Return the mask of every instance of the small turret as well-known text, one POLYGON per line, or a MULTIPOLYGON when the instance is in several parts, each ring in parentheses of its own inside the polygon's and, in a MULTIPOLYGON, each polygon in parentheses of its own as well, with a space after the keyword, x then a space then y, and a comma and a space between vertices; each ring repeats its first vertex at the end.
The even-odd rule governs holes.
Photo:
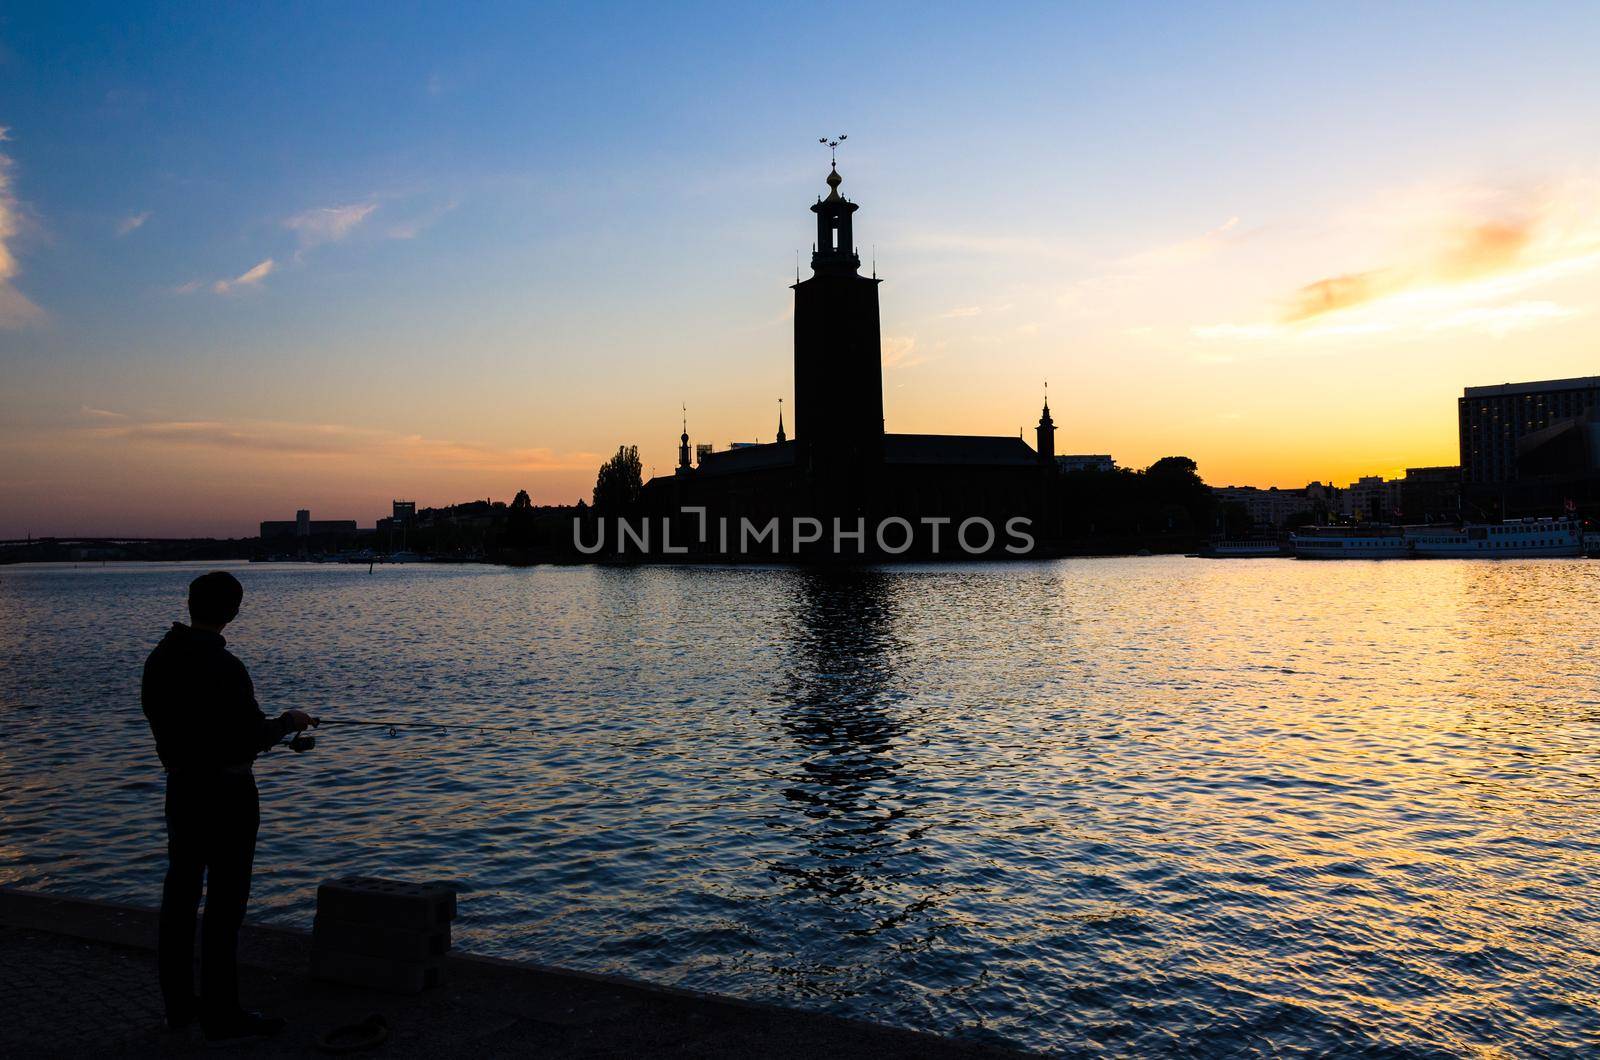
POLYGON ((1055 450, 1055 427, 1048 404, 1047 387, 1046 383, 1046 394, 1040 419, 1036 429, 1036 447, 1040 463, 1048 463, 1054 460, 1055 450))
POLYGON ((776 436, 776 441, 781 444, 787 440, 784 426, 782 410, 782 400, 780 397, 779 402, 779 409, 778 424, 776 436))
POLYGON ((831 190, 825 199, 820 198, 811 209, 817 216, 817 239, 814 245, 812 268, 818 274, 856 274, 860 265, 860 259, 853 246, 852 217, 858 206, 839 195, 839 187, 842 181, 835 164, 826 180, 831 190))

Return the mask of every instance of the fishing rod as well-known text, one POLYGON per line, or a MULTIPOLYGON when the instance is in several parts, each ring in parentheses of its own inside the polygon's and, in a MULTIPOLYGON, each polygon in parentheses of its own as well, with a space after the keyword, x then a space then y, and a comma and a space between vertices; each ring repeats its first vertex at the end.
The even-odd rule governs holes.
POLYGON ((365 719, 331 718, 321 719, 312 726, 319 728, 325 725, 343 725, 379 727, 394 729, 409 728, 456 729, 503 732, 532 732, 532 726, 494 726, 469 723, 444 723, 390 719, 365 719))
MULTIPOLYGON (((392 735, 398 735, 398 730, 413 728, 441 731, 452 728, 467 730, 478 729, 486 732, 531 734, 535 731, 533 726, 518 727, 443 723, 393 719, 344 718, 316 719, 311 728, 320 728, 327 725, 341 725, 362 728, 387 728, 392 735)), ((316 739, 309 731, 288 734, 272 747, 286 747, 298 754, 315 749, 316 739)), ((586 777, 557 770, 556 775, 561 776, 564 782, 603 791, 602 785, 586 777)))
MULTIPOLYGON (((475 730, 480 732, 529 733, 533 731, 531 726, 520 727, 479 725, 468 723, 443 723, 394 719, 338 718, 322 719, 318 718, 312 721, 310 728, 318 729, 326 725, 383 728, 389 730, 390 735, 398 735, 398 730, 409 728, 422 728, 442 731, 453 729, 475 730)), ((315 748, 315 736, 303 731, 285 735, 276 746, 287 746, 298 754, 315 748)))

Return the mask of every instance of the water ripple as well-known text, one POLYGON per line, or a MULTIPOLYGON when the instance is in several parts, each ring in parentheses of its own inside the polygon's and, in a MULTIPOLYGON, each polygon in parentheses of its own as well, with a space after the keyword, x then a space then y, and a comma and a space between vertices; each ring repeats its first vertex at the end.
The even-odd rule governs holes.
MULTIPOLYGON (((305 926, 317 881, 345 871, 449 879, 463 888, 460 943, 471 949, 797 1004, 1064 1054, 1172 1055, 1582 1056, 1600 1051, 1600 837, 1600 563, 1324 564, 1162 558, 843 572, 702 569, 242 568, 247 608, 231 638, 269 708, 451 722, 449 731, 328 730, 311 756, 270 755, 257 769, 266 809, 254 896, 259 916, 305 926)), ((140 662, 181 606, 191 567, 0 569, 0 705, 10 729, 0 748, 0 883, 151 903, 162 873, 161 779, 136 698, 140 662)))

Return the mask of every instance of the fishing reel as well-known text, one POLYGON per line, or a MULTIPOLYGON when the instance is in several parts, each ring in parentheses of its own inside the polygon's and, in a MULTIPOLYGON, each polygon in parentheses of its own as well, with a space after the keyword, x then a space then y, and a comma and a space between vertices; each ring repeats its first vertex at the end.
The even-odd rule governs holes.
MULTIPOLYGON (((297 754, 313 750, 316 745, 315 737, 306 731, 300 731, 280 740, 276 746, 285 746, 297 754)), ((320 719, 313 718, 310 725, 314 728, 320 724, 320 719)))

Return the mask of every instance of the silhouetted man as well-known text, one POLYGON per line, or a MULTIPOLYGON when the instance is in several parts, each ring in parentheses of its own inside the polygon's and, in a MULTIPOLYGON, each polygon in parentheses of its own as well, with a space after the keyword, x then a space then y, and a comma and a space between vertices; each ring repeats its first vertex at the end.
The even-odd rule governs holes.
POLYGON ((291 731, 302 731, 315 721, 302 711, 290 710, 269 721, 258 706, 246 667, 226 649, 222 629, 238 615, 244 590, 238 580, 224 571, 194 578, 189 587, 188 606, 192 625, 175 624, 146 660, 141 698, 167 775, 166 812, 169 858, 160 911, 158 962, 168 1027, 180 1031, 198 1018, 208 1043, 266 1036, 284 1029, 284 1021, 245 1011, 239 1004, 236 961, 237 938, 248 900, 259 814, 258 797, 252 770, 253 759, 291 731), (201 963, 201 994, 196 998, 193 983, 194 934, 203 878, 206 886, 201 963))

